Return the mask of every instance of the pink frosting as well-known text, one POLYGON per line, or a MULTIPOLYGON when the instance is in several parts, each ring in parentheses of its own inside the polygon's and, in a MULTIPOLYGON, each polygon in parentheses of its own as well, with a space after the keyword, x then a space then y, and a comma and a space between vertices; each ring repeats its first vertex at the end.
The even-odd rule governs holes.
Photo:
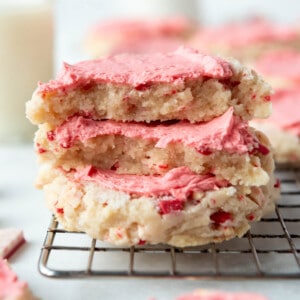
POLYGON ((272 97, 273 112, 269 119, 265 121, 270 121, 284 129, 290 131, 299 136, 300 136, 300 114, 299 110, 300 106, 300 88, 295 89, 286 89, 277 91, 272 97))
POLYGON ((155 125, 140 123, 128 123, 116 122, 111 120, 101 121, 97 121, 79 116, 75 116, 68 121, 64 123, 55 130, 56 139, 61 146, 65 148, 71 147, 74 142, 78 140, 85 143, 88 139, 102 135, 122 135, 131 138, 139 138, 152 140, 156 142, 155 147, 164 148, 173 143, 181 143, 187 146, 195 148, 200 153, 225 150, 231 153, 243 153, 248 152, 255 142, 254 138, 247 129, 247 123, 242 121, 237 117, 233 115, 233 109, 229 108, 227 112, 209 122, 193 124, 186 122, 181 122, 170 125, 163 124, 155 125))
POLYGON ((225 292, 221 291, 195 291, 194 293, 190 294, 183 295, 175 299, 178 300, 266 300, 268 299, 263 296, 258 294, 252 293, 246 293, 242 292, 238 293, 225 292))
POLYGON ((126 40, 116 45, 111 49, 110 54, 127 53, 133 53, 140 54, 145 53, 168 52, 173 51, 180 47, 183 43, 182 39, 179 39, 175 37, 158 37, 154 38, 150 37, 142 37, 137 40, 126 40))
POLYGON ((291 50, 280 50, 282 51, 277 51, 266 54, 259 59, 255 64, 255 68, 264 75, 282 78, 284 80, 291 80, 296 82, 294 83, 300 83, 300 52, 295 51, 291 50))
POLYGON ((18 296, 20 297, 24 291, 27 287, 27 284, 24 282, 20 281, 19 282, 17 277, 12 271, 9 267, 6 261, 0 258, 0 299, 14 299, 18 296))
POLYGON ((185 201, 190 194, 195 191, 201 191, 216 190, 221 187, 228 186, 228 181, 218 179, 213 175, 200 175, 196 174, 186 167, 174 168, 162 176, 152 175, 142 175, 120 174, 110 170, 102 170, 89 166, 76 172, 75 176, 76 180, 83 181, 92 181, 100 184, 107 188, 137 195, 156 196, 171 196, 179 200, 185 201))
POLYGON ((201 54, 197 51, 190 48, 179 47, 176 51, 167 53, 157 53, 141 55, 124 54, 110 57, 99 60, 84 61, 74 65, 64 64, 63 68, 55 80, 52 80, 48 83, 39 83, 38 93, 46 93, 59 90, 64 91, 78 87, 83 87, 93 83, 111 83, 133 85, 131 86, 136 87, 147 84, 164 82, 165 83, 180 82, 186 79, 193 79, 203 77, 222 79, 231 78, 232 72, 229 63, 219 58, 201 54))
POLYGON ((93 34, 102 36, 105 35, 114 38, 115 35, 120 35, 128 39, 145 37, 170 36, 176 36, 188 33, 193 27, 192 23, 184 17, 177 16, 168 18, 154 20, 140 19, 135 19, 111 20, 94 25, 90 32, 93 34))
POLYGON ((221 27, 215 28, 208 28, 200 31, 197 38, 205 47, 205 43, 223 45, 233 47, 238 47, 245 46, 256 43, 260 42, 281 41, 287 41, 295 39, 298 35, 297 31, 293 28, 277 24, 273 24, 264 20, 260 19, 256 19, 245 22, 239 23, 233 23, 225 25, 221 27))

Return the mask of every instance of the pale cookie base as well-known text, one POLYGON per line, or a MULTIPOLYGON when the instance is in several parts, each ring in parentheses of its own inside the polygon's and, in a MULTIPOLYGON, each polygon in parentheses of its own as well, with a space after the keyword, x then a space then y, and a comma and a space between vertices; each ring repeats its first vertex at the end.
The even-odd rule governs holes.
POLYGON ((275 162, 280 164, 283 163, 290 163, 294 165, 300 165, 300 138, 294 134, 290 132, 283 130, 272 123, 251 121, 252 127, 255 127, 265 133, 268 137, 271 143, 274 150, 274 154, 275 162))
MULTIPOLYGON (((156 174, 164 174, 173 168, 186 166, 196 173, 201 174, 213 173, 220 178, 228 180, 231 184, 248 185, 254 185, 258 186, 266 184, 269 180, 269 175, 273 170, 273 160, 271 151, 267 156, 257 152, 252 154, 247 153, 243 154, 230 154, 224 151, 218 151, 209 155, 202 155, 193 148, 177 143, 170 144, 165 148, 157 148, 152 140, 145 140, 141 138, 133 139, 118 135, 108 135, 95 137, 90 139, 85 143, 78 141, 69 148, 63 148, 55 140, 50 142, 47 138, 48 125, 41 125, 36 135, 35 142, 36 148, 40 163, 46 163, 58 167, 62 167, 66 170, 72 169, 88 165, 92 165, 100 169, 113 169, 120 173, 143 175, 156 174)), ((259 142, 270 149, 270 145, 265 136, 258 132, 253 132, 259 142)))
POLYGON ((249 228, 250 221, 258 220, 266 213, 274 210, 274 195, 273 182, 263 188, 253 187, 240 187, 234 186, 208 192, 198 192, 193 194, 192 199, 187 200, 182 211, 176 211, 161 215, 159 209, 159 199, 154 197, 138 196, 133 198, 126 193, 105 188, 93 182, 75 183, 72 178, 66 178, 71 174, 65 175, 58 170, 53 173, 49 172, 43 179, 44 189, 47 205, 65 229, 69 231, 83 231, 92 237, 118 245, 128 246, 146 242, 150 244, 165 243, 179 247, 199 245, 214 242, 219 242, 236 237, 241 237, 249 228), (231 214, 232 219, 218 225, 209 218, 214 213, 221 210, 231 214))
POLYGON ((222 81, 215 79, 206 79, 202 77, 196 80, 188 80, 184 82, 162 83, 154 83, 150 86, 138 90, 132 86, 108 83, 80 87, 75 90, 65 91, 55 91, 42 95, 36 91, 26 108, 28 118, 35 124, 48 123, 56 126, 75 114, 87 115, 94 119, 113 119, 117 121, 135 121, 139 122, 162 121, 175 119, 180 120, 188 120, 192 122, 207 121, 223 114, 232 106, 236 115, 248 120, 254 117, 261 118, 269 117, 271 110, 271 105, 268 100, 272 88, 251 69, 243 66, 235 60, 231 60, 230 64, 234 75, 229 79, 222 81))

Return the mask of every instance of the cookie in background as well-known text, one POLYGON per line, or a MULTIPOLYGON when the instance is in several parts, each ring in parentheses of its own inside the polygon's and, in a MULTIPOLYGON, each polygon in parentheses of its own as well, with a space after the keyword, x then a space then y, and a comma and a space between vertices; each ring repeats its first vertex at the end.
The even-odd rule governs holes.
POLYGON ((283 49, 287 47, 300 50, 300 30, 295 26, 278 24, 262 18, 253 18, 246 21, 228 23, 220 25, 216 27, 203 27, 189 40, 189 45, 197 49, 202 52, 214 54, 223 56, 236 58, 245 63, 251 62, 266 53, 275 49, 283 49))
POLYGON ((96 58, 123 53, 139 53, 166 52, 174 50, 181 45, 186 43, 187 39, 196 31, 197 23, 183 16, 174 16, 172 17, 163 17, 154 19, 146 18, 142 19, 137 17, 130 18, 116 19, 100 22, 92 26, 87 33, 83 43, 85 51, 90 58, 96 58))
POLYGON ((300 52, 293 49, 286 49, 270 52, 265 54, 253 63, 254 68, 273 86, 275 93, 271 97, 273 111, 270 118, 262 120, 258 119, 251 122, 252 126, 264 132, 269 138, 274 149, 275 159, 277 163, 291 164, 296 165, 300 165, 300 89, 299 85, 300 81, 300 52))

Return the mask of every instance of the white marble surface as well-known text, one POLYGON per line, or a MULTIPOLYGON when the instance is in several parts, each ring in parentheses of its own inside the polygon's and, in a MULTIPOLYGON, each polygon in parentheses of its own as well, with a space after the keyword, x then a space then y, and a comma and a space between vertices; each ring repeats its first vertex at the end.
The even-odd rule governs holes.
POLYGON ((300 289, 299 280, 195 280, 173 279, 132 279, 116 278, 76 279, 50 279, 42 276, 38 273, 37 264, 41 246, 50 220, 50 215, 44 205, 42 192, 34 189, 33 182, 37 172, 33 150, 30 145, 24 146, 0 146, 0 227, 14 227, 23 229, 27 242, 10 260, 11 265, 22 280, 26 280, 36 295, 42 299, 104 299, 108 300, 119 299, 147 300, 153 297, 157 300, 168 299, 173 299, 178 295, 191 291, 198 288, 217 289, 232 291, 255 291, 268 296, 270 300, 299 299, 300 289))

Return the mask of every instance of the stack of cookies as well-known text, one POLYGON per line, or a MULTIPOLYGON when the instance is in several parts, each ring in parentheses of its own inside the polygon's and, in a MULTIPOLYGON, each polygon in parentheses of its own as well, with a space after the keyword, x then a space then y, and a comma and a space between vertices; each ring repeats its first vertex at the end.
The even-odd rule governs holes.
POLYGON ((241 237, 249 228, 249 224, 273 209, 277 185, 273 179, 274 164, 268 139, 260 132, 248 126, 248 121, 253 118, 266 118, 270 113, 270 87, 252 70, 233 60, 229 61, 199 53, 191 48, 180 48, 174 52, 137 55, 123 54, 99 60, 86 61, 73 65, 65 64, 55 80, 40 84, 27 105, 27 115, 31 121, 39 126, 35 139, 35 147, 42 167, 37 184, 44 189, 48 207, 66 230, 84 231, 91 237, 119 245, 129 245, 165 243, 181 247, 223 241, 237 236, 241 237))

